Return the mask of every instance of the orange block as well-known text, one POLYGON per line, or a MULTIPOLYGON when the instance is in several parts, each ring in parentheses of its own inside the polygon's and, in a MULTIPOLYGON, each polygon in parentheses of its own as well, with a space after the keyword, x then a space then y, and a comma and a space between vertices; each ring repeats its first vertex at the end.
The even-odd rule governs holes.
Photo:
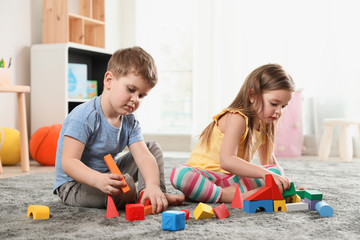
MULTIPOLYGON (((112 154, 107 154, 109 155, 104 156, 104 159, 107 165, 111 172, 111 173, 116 174, 122 176, 123 176, 111 155, 112 154)), ((122 182, 126 183, 126 186, 122 187, 121 188, 124 193, 126 193, 131 190, 130 189, 124 177, 123 177, 122 182)))
POLYGON ((144 212, 145 216, 152 214, 152 205, 148 205, 144 206, 144 212))

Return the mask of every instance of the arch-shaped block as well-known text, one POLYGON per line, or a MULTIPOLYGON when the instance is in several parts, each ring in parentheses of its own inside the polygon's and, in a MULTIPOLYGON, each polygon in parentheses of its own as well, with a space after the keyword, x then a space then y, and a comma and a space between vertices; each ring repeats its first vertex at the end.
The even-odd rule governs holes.
POLYGON ((48 206, 40 205, 30 205, 28 208, 27 213, 27 217, 33 217, 33 219, 49 219, 50 215, 50 210, 48 206))
POLYGON ((273 203, 273 208, 274 212, 278 212, 279 210, 283 212, 285 212, 287 210, 286 207, 286 201, 284 200, 274 200, 273 203))
POLYGON ((251 213, 256 213, 257 208, 264 209, 265 212, 273 212, 273 200, 267 200, 251 201, 247 201, 247 200, 243 202, 244 204, 244 209, 243 207, 244 212, 251 213))

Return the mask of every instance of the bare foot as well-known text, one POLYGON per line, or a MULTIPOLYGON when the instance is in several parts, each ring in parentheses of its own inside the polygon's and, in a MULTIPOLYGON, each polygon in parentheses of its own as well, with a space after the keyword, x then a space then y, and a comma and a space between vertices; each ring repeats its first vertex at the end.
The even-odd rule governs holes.
POLYGON ((185 196, 181 195, 173 195, 166 193, 164 193, 166 198, 167 198, 169 206, 170 205, 176 206, 182 204, 185 199, 185 196))

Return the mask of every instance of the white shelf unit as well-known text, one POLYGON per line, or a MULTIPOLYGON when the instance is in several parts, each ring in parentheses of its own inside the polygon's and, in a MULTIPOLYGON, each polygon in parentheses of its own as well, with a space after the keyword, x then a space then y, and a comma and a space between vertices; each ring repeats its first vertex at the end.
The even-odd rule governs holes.
POLYGON ((56 44, 39 44, 31 46, 31 107, 31 135, 40 128, 49 125, 62 123, 68 114, 73 108, 88 100, 84 99, 72 99, 68 98, 68 63, 81 63, 87 65, 88 73, 88 80, 97 80, 98 95, 102 94, 103 86, 103 78, 107 68, 107 64, 112 54, 104 49, 72 43, 58 43, 56 44))

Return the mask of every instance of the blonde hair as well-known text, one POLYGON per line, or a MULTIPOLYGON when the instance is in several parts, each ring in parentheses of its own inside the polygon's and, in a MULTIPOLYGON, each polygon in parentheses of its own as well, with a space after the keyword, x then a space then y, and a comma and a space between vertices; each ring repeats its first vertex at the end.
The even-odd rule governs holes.
POLYGON ((158 74, 156 65, 154 60, 151 55, 141 48, 139 47, 134 47, 130 48, 122 49, 116 51, 112 56, 108 62, 107 71, 111 71, 115 76, 117 78, 125 76, 130 73, 133 73, 140 76, 145 79, 146 83, 151 87, 155 86, 158 80, 158 74))
MULTIPOLYGON (((250 156, 253 148, 252 141, 254 122, 256 115, 253 105, 250 101, 250 95, 255 99, 254 103, 261 103, 260 107, 262 111, 262 95, 265 91, 280 90, 284 90, 295 91, 295 85, 290 75, 286 73, 282 66, 275 64, 267 64, 257 68, 248 75, 240 90, 234 100, 228 107, 228 109, 232 109, 241 110, 248 118, 249 131, 246 137, 243 151, 244 153, 244 159, 249 162, 251 161, 250 156)), ((260 130, 264 135, 263 144, 266 144, 267 154, 266 164, 268 164, 272 156, 274 145, 276 122, 272 122, 268 124, 262 123, 260 130)), ((212 121, 203 131, 200 136, 200 140, 201 144, 206 144, 207 150, 210 145, 210 137, 216 121, 212 121)))

